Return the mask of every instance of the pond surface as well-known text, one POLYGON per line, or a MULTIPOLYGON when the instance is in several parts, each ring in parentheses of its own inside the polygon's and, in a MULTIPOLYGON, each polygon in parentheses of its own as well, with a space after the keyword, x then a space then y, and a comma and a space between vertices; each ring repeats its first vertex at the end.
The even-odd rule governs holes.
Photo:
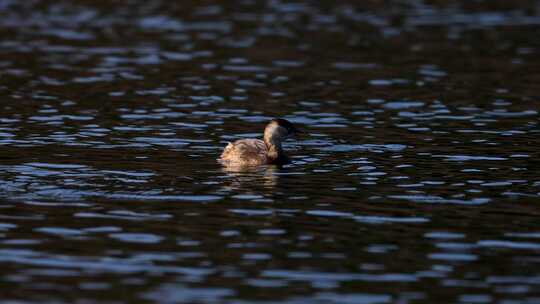
POLYGON ((536 1, 384 1, 367 1, 358 7, 343 1, 300 2, 266 1, 19 1, 0 0, 0 286, 3 300, 46 303, 519 303, 540 303, 540 117, 540 8, 536 1), (280 168, 270 166, 241 172, 223 168, 216 160, 224 146, 235 139, 260 136, 268 119, 283 116, 306 133, 285 145, 294 163, 280 168))

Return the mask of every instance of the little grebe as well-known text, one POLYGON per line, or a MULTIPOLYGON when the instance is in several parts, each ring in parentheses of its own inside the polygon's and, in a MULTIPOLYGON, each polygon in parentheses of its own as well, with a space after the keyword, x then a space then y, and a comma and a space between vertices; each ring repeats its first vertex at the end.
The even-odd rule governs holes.
POLYGON ((228 144, 221 155, 220 160, 225 164, 245 166, 255 166, 269 164, 285 164, 291 162, 282 149, 282 141, 300 132, 290 122, 284 119, 272 119, 265 128, 263 140, 255 139, 242 139, 228 144))

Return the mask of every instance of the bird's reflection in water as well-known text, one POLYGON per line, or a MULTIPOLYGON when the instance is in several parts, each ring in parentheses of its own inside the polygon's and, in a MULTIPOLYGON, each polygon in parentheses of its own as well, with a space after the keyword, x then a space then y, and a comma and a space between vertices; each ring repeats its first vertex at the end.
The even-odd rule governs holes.
POLYGON ((228 182, 224 182, 224 190, 232 191, 237 190, 249 191, 252 192, 253 190, 260 189, 264 192, 267 191, 271 191, 277 186, 279 179, 279 175, 275 174, 283 170, 282 167, 274 165, 260 166, 246 166, 230 165, 222 165, 222 171, 226 174, 228 182))

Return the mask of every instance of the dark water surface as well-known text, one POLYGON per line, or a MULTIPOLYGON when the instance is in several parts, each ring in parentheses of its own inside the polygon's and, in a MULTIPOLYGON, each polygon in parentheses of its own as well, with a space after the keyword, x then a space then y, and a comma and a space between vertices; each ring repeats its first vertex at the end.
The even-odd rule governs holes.
POLYGON ((4 1, 0 1, 0 288, 2 300, 47 303, 387 303, 540 303, 540 126, 540 5, 535 1, 365 1, 359 7, 343 1, 266 2, 244 1, 4 1), (228 140, 260 136, 267 119, 278 116, 291 120, 308 134, 286 144, 295 162, 283 168, 267 167, 238 173, 223 168, 215 161, 228 140))

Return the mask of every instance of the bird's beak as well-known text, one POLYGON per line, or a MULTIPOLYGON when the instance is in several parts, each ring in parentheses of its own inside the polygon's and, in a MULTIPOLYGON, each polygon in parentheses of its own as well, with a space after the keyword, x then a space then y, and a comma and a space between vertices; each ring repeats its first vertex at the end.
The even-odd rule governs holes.
POLYGON ((292 135, 296 137, 296 136, 304 134, 304 132, 300 130, 296 129, 294 129, 292 133, 292 135))

